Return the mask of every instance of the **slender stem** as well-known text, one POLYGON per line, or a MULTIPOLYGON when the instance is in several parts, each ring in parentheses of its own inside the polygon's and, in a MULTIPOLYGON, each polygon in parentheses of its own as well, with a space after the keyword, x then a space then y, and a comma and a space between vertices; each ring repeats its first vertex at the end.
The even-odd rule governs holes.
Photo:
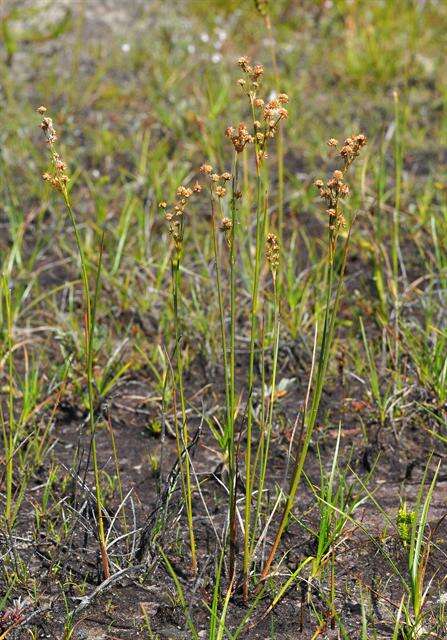
MULTIPOLYGON (((94 413, 94 400, 93 349, 93 343, 95 320, 97 295, 92 306, 86 261, 76 220, 70 201, 67 189, 63 187, 62 193, 74 233, 81 266, 81 274, 84 293, 85 315, 84 321, 85 331, 85 352, 89 417, 90 434, 92 439, 91 447, 97 509, 97 517, 98 535, 104 578, 110 577, 110 571, 103 518, 103 505, 96 445, 96 425, 94 413)), ((95 292, 97 294, 99 283, 100 266, 99 262, 97 274, 95 292)))
POLYGON ((222 353, 224 369, 225 399, 226 397, 226 414, 227 426, 229 430, 231 412, 230 407, 229 376, 228 361, 227 344, 225 326, 225 318, 223 298, 221 278, 221 267, 219 257, 216 229, 215 209, 214 196, 210 187, 212 227, 212 234, 213 250, 216 274, 216 282, 218 298, 220 330, 221 336, 222 353))
POLYGON ((395 171, 395 199, 393 213, 392 242, 392 260, 393 282, 394 322, 394 367, 397 372, 399 365, 399 265, 400 243, 400 235, 399 231, 401 198, 402 165, 401 126, 401 117, 399 107, 399 95, 395 91, 394 96, 395 122, 395 142, 394 149, 395 171))
POLYGON ((176 249, 172 261, 173 299, 175 334, 176 355, 177 373, 177 381, 179 390, 182 420, 181 434, 182 444, 181 448, 185 455, 184 472, 184 485, 185 489, 184 494, 190 542, 191 562, 191 568, 194 575, 197 571, 197 564, 196 547, 193 523, 191 475, 190 462, 188 447, 189 436, 187 424, 186 405, 183 377, 183 359, 181 345, 181 339, 179 315, 180 273, 180 250, 176 249))
MULTIPOLYGON (((279 126, 277 136, 277 164, 278 180, 277 207, 278 221, 277 223, 279 242, 281 249, 283 245, 283 226, 284 204, 284 136, 282 126, 279 126)), ((265 23, 270 43, 271 55, 275 81, 275 88, 278 94, 280 90, 280 76, 277 62, 276 41, 274 37, 270 16, 267 14, 265 17, 265 23)))
POLYGON ((248 579, 250 564, 251 507, 252 487, 252 434, 253 412, 254 366, 254 360, 257 330, 257 318, 259 302, 259 288, 264 229, 264 206, 263 202, 261 169, 258 157, 257 158, 256 168, 257 196, 255 261, 253 273, 250 319, 250 335, 248 381, 247 422, 245 462, 246 476, 246 489, 244 511, 244 539, 243 572, 244 580, 243 585, 244 599, 248 600, 248 579))
POLYGON ((235 569, 236 539, 237 533, 236 524, 236 484, 237 480, 236 459, 235 426, 236 398, 235 391, 235 345, 236 323, 236 248, 235 244, 236 232, 236 199, 238 180, 238 156, 235 151, 233 162, 232 177, 231 216, 230 249, 230 350, 229 377, 229 402, 227 419, 228 427, 227 441, 228 446, 229 486, 229 515, 230 537, 230 564, 229 579, 233 580, 235 569))
MULTIPOLYGON (((233 165, 232 197, 231 206, 232 224, 229 241, 230 254, 229 258, 230 268, 230 366, 228 359, 228 349, 225 326, 225 318, 217 238, 216 232, 215 205, 212 189, 210 187, 211 204, 213 249, 216 272, 216 281, 218 297, 221 339, 224 374, 226 409, 226 426, 224 440, 228 463, 229 481, 229 504, 230 558, 230 582, 233 581, 235 570, 236 536, 236 478, 234 424, 235 415, 235 383, 234 379, 235 371, 235 326, 236 318, 235 295, 235 228, 236 218, 235 199, 237 180, 236 167, 237 155, 233 165)), ((221 209, 221 200, 219 204, 221 209)))
POLYGON ((344 246, 339 278, 334 302, 332 302, 334 267, 334 256, 337 239, 337 235, 329 231, 328 256, 326 283, 326 302, 322 338, 315 382, 315 386, 310 409, 303 416, 302 442, 300 442, 300 452, 296 461, 284 510, 268 557, 261 572, 261 580, 265 580, 267 577, 289 519, 301 478, 308 449, 316 422, 332 345, 338 308, 340 299, 352 226, 354 218, 351 222, 344 246))
MULTIPOLYGON (((274 314, 273 325, 274 329, 273 348, 273 362, 270 386, 270 394, 266 428, 262 430, 261 439, 263 443, 261 457, 261 467, 257 492, 257 497, 256 512, 254 522, 257 522, 259 517, 262 503, 262 497, 265 484, 271 437, 273 426, 273 414, 276 392, 276 383, 278 359, 280 330, 279 297, 279 289, 276 272, 273 273, 274 305, 274 314)), ((255 537, 253 532, 251 547, 251 556, 255 545, 255 537)))
POLYGON ((11 294, 8 281, 7 276, 3 275, 2 281, 3 295, 5 302, 7 336, 6 341, 8 353, 8 376, 9 380, 8 391, 8 425, 7 430, 2 416, 6 458, 5 463, 5 473, 6 495, 5 516, 8 527, 11 530, 13 522, 12 512, 13 488, 14 464, 14 457, 15 435, 16 429, 14 411, 14 391, 13 387, 14 373, 13 346, 13 330, 11 300, 11 294))
MULTIPOLYGON (((118 486, 118 493, 120 500, 120 504, 122 513, 121 517, 125 533, 129 532, 128 531, 126 514, 123 502, 124 500, 124 495, 121 476, 119 464, 118 452, 111 417, 109 411, 107 410, 106 420, 105 421, 110 437, 115 468, 118 486)), ((129 545, 129 541, 126 537, 126 544, 129 545)))

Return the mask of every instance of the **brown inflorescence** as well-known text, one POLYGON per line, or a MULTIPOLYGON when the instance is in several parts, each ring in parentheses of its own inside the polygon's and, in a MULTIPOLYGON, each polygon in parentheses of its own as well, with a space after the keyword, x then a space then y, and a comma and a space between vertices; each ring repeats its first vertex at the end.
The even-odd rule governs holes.
MULTIPOLYGON (((187 204, 192 195, 202 192, 202 186, 197 180, 192 187, 188 187, 181 185, 177 188, 176 193, 177 198, 173 204, 169 209, 166 201, 161 201, 158 206, 164 213, 165 218, 169 224, 169 231, 177 253, 181 250, 183 239, 183 228, 184 224, 183 220, 187 204)), ((209 175, 212 171, 211 165, 203 165, 200 169, 201 173, 209 175)))
MULTIPOLYGON (((57 134, 54 128, 52 119, 48 116, 44 116, 40 124, 40 127, 45 135, 46 141, 50 149, 53 166, 53 172, 45 172, 41 177, 55 189, 62 192, 66 192, 66 186, 69 180, 67 173, 67 165, 56 151, 54 144, 57 140, 57 134)), ((46 107, 41 106, 36 110, 40 115, 44 115, 47 111, 46 107)))
POLYGON ((224 217, 221 221, 221 230, 224 231, 230 231, 232 228, 232 221, 228 217, 224 217))
MULTIPOLYGON (((367 140, 366 136, 362 134, 357 134, 346 139, 339 153, 343 161, 343 167, 334 171, 331 177, 326 183, 321 179, 317 179, 314 184, 318 189, 321 197, 325 202, 327 207, 326 212, 329 217, 329 227, 332 232, 338 232, 340 228, 347 225, 342 211, 340 207, 340 200, 349 196, 350 192, 349 186, 344 181, 345 175, 349 167, 359 154, 361 149, 367 144, 367 140)), ((334 138, 330 138, 327 143, 330 147, 338 148, 338 141, 334 138)))
POLYGON ((253 136, 249 134, 248 130, 245 123, 241 122, 236 129, 230 126, 225 130, 225 135, 230 138, 237 153, 241 153, 248 142, 249 143, 253 142, 253 136))
POLYGON ((260 118, 254 121, 253 132, 249 132, 244 122, 240 123, 237 128, 231 126, 226 128, 226 136, 230 138, 237 153, 241 153, 248 143, 254 143, 256 156, 258 164, 267 157, 267 146, 268 140, 276 135, 279 122, 288 117, 288 112, 284 105, 288 104, 289 98, 287 94, 281 93, 267 102, 257 95, 264 71, 263 65, 257 64, 251 65, 248 57, 244 56, 237 60, 239 66, 248 78, 238 78, 238 83, 248 96, 253 110, 258 110, 260 118))

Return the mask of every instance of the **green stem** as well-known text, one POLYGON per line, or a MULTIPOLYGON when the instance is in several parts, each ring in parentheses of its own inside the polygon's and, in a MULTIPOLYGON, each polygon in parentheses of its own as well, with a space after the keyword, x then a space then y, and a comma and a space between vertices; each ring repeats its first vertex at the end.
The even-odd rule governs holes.
POLYGON ((400 230, 399 228, 400 222, 401 190, 402 176, 402 157, 401 134, 401 118, 399 108, 399 97, 396 91, 394 95, 395 121, 395 144, 394 149, 395 171, 395 199, 393 213, 392 244, 393 295, 394 307, 394 364, 396 372, 399 366, 399 266, 400 240, 400 230))
POLYGON ((14 389, 13 385, 14 375, 13 346, 13 330, 11 300, 11 294, 7 276, 3 275, 2 281, 3 293, 5 304, 7 331, 6 341, 8 353, 8 375, 9 379, 8 390, 8 428, 4 423, 2 415, 4 441, 5 445, 5 474, 6 494, 5 517, 9 530, 11 530, 13 522, 12 510, 13 492, 14 460, 14 456, 15 436, 16 428, 14 412, 14 389))
POLYGON ((229 476, 229 516, 230 538, 230 564, 229 579, 233 580, 235 568, 236 540, 236 482, 237 478, 236 461, 235 422, 236 401, 235 386, 235 345, 236 323, 236 249, 235 245, 236 227, 236 196, 238 180, 238 157, 235 151, 233 162, 232 178, 231 217, 230 254, 230 352, 229 375, 229 400, 227 420, 228 424, 228 432, 227 436, 229 476))
MULTIPOLYGON (((284 203, 284 138, 282 126, 278 126, 277 143, 277 163, 278 181, 277 204, 278 224, 277 222, 278 232, 279 244, 282 249, 283 245, 283 225, 284 203)), ((275 81, 276 92, 280 93, 280 76, 277 62, 276 41, 274 37, 270 16, 268 14, 265 18, 265 22, 268 33, 269 40, 271 44, 271 55, 275 81)))
MULTIPOLYGON (((274 315, 273 324, 274 328, 273 351, 273 364, 270 384, 271 388, 269 402, 266 428, 262 429, 260 442, 261 458, 261 467, 257 492, 257 497, 256 512, 254 522, 257 522, 260 514, 262 502, 262 496, 265 484, 271 437, 273 426, 273 413, 275 400, 277 369, 279 348, 280 326, 279 301, 279 289, 276 271, 273 275, 274 303, 274 315)), ((255 537, 253 532, 250 555, 252 556, 255 545, 255 537)))
POLYGON ((188 525, 190 543, 191 561, 191 567, 194 574, 197 572, 197 562, 196 547, 193 523, 192 494, 190 460, 188 448, 189 435, 187 425, 186 404, 183 377, 183 361, 181 343, 180 325, 178 308, 179 306, 180 282, 180 251, 175 248, 175 255, 172 260, 173 297, 175 335, 177 374, 177 380, 179 391, 181 407, 182 422, 181 435, 182 440, 181 455, 185 454, 184 473, 184 495, 188 525))
POLYGON ((244 528, 243 583, 244 600, 248 599, 248 580, 250 565, 251 506, 252 488, 252 433, 253 411, 254 366, 254 362, 257 328, 257 321, 261 259, 264 230, 264 215, 262 197, 262 187, 261 168, 257 160, 257 194, 256 229, 255 262, 254 266, 250 318, 250 335, 249 358, 248 383, 247 420, 245 463, 246 475, 246 489, 244 511, 244 528))
POLYGON ((289 519, 301 478, 308 449, 316 422, 329 360, 342 287, 353 220, 350 225, 343 252, 341 268, 334 302, 331 304, 333 289, 334 263, 334 256, 337 238, 330 230, 329 235, 328 259, 326 286, 326 303, 323 327, 323 332, 316 376, 315 387, 309 412, 305 411, 303 418, 303 436, 300 451, 294 469, 286 502, 278 529, 268 557, 261 573, 261 580, 265 580, 267 577, 289 519))
MULTIPOLYGON (((74 234, 81 265, 81 275, 84 293, 85 315, 85 350, 89 419, 90 433, 92 440, 91 448, 93 469, 95 484, 95 494, 97 506, 97 517, 98 535, 104 578, 107 579, 110 575, 110 571, 103 518, 103 505, 96 445, 96 426, 94 412, 94 388, 93 359, 94 355, 93 343, 97 297, 99 285, 101 257, 96 275, 95 294, 92 306, 86 261, 76 220, 69 198, 68 192, 65 187, 62 192, 74 234)), ((102 257, 102 241, 101 243, 101 255, 102 257)))

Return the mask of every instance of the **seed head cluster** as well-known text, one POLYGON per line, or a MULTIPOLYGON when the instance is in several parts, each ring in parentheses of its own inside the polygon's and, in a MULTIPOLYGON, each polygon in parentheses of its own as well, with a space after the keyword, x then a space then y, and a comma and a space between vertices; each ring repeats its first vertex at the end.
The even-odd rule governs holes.
POLYGON ((57 134, 54 128, 52 119, 49 117, 44 115, 47 111, 46 107, 40 106, 37 110, 38 113, 43 116, 40 126, 44 134, 49 147, 53 166, 53 172, 45 172, 42 177, 47 182, 55 189, 63 193, 66 191, 66 186, 69 180, 69 178, 66 172, 67 166, 55 149, 55 143, 58 139, 57 134))
MULTIPOLYGON (((321 179, 317 179, 314 184, 319 190, 320 196, 325 202, 327 207, 326 212, 329 217, 329 228, 335 234, 347 224, 340 206, 340 200, 349 196, 350 192, 349 186, 344 181, 345 175, 349 167, 358 156, 362 148, 367 144, 367 137, 361 133, 347 138, 344 143, 338 154, 343 161, 343 167, 333 172, 331 177, 326 183, 321 179)), ((329 147, 338 148, 339 142, 334 138, 330 138, 327 143, 329 147)))
POLYGON ((237 153, 241 153, 248 142, 249 143, 253 142, 254 138, 249 132, 245 124, 246 123, 241 122, 236 129, 234 127, 230 126, 225 130, 225 134, 232 142, 235 149, 237 153))
POLYGON ((221 221, 221 230, 225 232, 230 231, 231 231, 232 227, 232 223, 231 219, 227 217, 223 217, 221 221))
POLYGON ((227 192, 226 186, 222 186, 233 178, 230 172, 224 172, 221 174, 214 172, 212 166, 208 164, 202 164, 199 170, 201 174, 208 177, 210 184, 211 192, 215 194, 219 199, 224 197, 227 192))
MULTIPOLYGON (((214 171, 212 166, 208 164, 203 164, 199 170, 204 176, 208 177, 211 196, 218 198, 220 214, 223 215, 222 207, 222 199, 227 195, 227 189, 224 185, 232 180, 232 175, 230 172, 226 171, 220 174, 214 171)), ((220 230, 224 232, 226 235, 228 242, 230 242, 230 237, 229 233, 232 229, 233 224, 231 219, 225 216, 222 216, 220 223, 220 230)), ((232 194, 237 198, 237 194, 232 194)))
POLYGON ((367 144, 367 140, 366 136, 362 134, 358 134, 358 135, 347 138, 344 142, 343 146, 340 151, 340 155, 344 160, 348 167, 359 154, 361 149, 367 144))
POLYGON ((245 123, 241 122, 237 127, 229 126, 226 130, 226 135, 231 141, 237 153, 241 153, 247 144, 254 143, 258 164, 267 156, 267 146, 268 140, 275 137, 280 121, 288 117, 288 112, 285 106, 289 101, 287 94, 283 93, 267 101, 258 96, 258 91, 264 71, 263 65, 258 64, 252 65, 246 56, 237 59, 238 65, 246 76, 239 79, 238 83, 245 92, 255 113, 255 118, 252 131, 249 131, 245 123))
POLYGON ((189 199, 195 194, 202 192, 202 186, 197 180, 192 187, 187 187, 181 184, 176 191, 176 199, 172 206, 168 209, 167 201, 161 201, 159 204, 159 208, 164 211, 164 215, 169 224, 169 232, 173 241, 176 250, 180 251, 182 246, 183 240, 184 216, 189 199))

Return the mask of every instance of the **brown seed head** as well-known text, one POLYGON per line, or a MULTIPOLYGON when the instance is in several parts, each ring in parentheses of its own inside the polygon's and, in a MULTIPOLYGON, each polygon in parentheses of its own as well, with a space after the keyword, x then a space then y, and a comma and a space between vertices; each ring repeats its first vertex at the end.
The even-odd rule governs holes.
POLYGON ((264 73, 264 68, 262 65, 258 64, 254 66, 252 72, 252 77, 255 82, 258 78, 260 78, 264 73))
POLYGON ((230 138, 236 151, 239 153, 242 152, 246 144, 252 142, 253 140, 252 136, 249 133, 245 124, 241 122, 238 126, 237 131, 232 127, 227 127, 226 132, 226 136, 230 138))
POLYGON ((221 230, 226 231, 228 231, 232 229, 232 220, 227 217, 223 217, 221 223, 221 230))
POLYGON ((245 56, 241 56, 237 61, 237 63, 241 68, 244 72, 248 72, 248 71, 250 68, 249 63, 249 59, 245 56))
POLYGON ((178 197, 185 199, 188 199, 192 194, 193 193, 191 188, 188 188, 183 186, 179 186, 176 193, 178 197))

